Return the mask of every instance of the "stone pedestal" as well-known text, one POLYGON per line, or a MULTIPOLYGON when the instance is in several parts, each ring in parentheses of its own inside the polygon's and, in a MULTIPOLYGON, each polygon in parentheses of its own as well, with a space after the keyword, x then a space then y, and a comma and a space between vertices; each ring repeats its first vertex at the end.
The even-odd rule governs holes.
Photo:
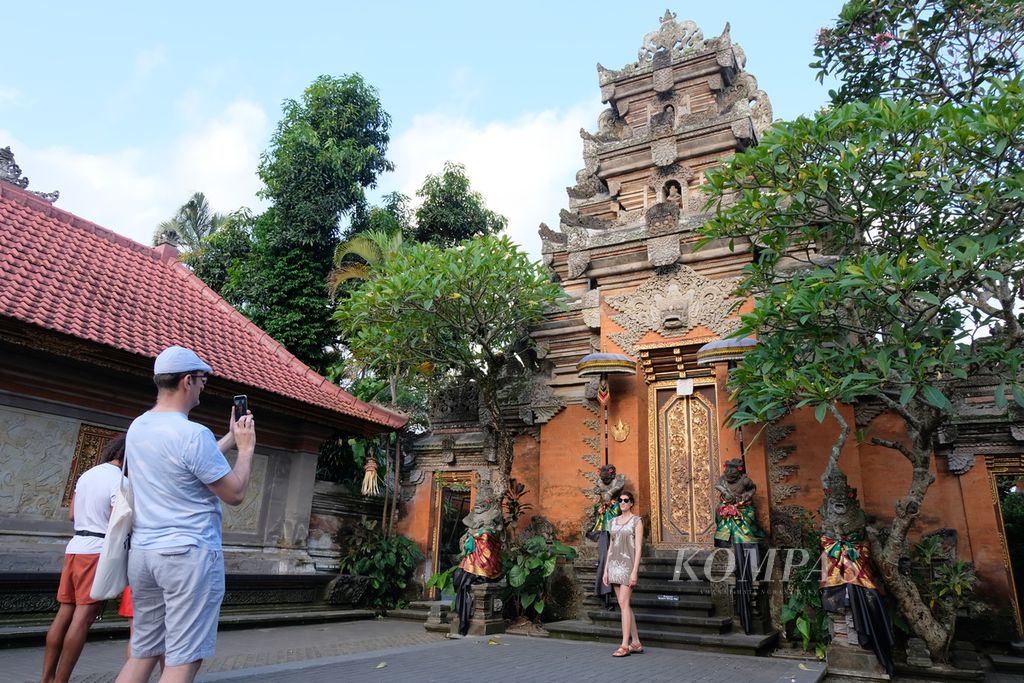
MULTIPOLYGON (((471 587, 473 601, 472 614, 468 631, 468 635, 488 635, 505 632, 505 622, 502 615, 504 606, 501 595, 506 586, 505 580, 476 584, 471 587)), ((459 616, 453 612, 452 616, 450 633, 457 636, 459 632, 459 616)))
POLYGON ((443 600, 431 602, 428 611, 428 616, 424 624, 425 629, 429 631, 440 632, 445 632, 450 630, 450 621, 449 617, 450 613, 449 605, 448 601, 443 600))
POLYGON ((830 682, 845 683, 868 681, 889 681, 890 677, 881 665, 873 652, 859 647, 851 613, 829 615, 832 640, 826 651, 826 660, 830 682))
POLYGON ((931 658, 930 653, 923 639, 917 638, 909 638, 907 645, 907 665, 918 668, 929 668, 933 666, 933 662, 931 658))

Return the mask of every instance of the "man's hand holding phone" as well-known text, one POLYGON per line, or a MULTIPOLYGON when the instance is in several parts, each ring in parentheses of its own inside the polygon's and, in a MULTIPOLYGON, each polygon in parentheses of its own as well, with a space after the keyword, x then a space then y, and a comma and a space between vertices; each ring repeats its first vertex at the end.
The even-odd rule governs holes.
POLYGON ((237 449, 240 455, 252 455, 255 447, 255 435, 254 418, 248 408, 247 395, 238 395, 233 397, 228 433, 219 442, 220 450, 225 453, 232 448, 237 449))

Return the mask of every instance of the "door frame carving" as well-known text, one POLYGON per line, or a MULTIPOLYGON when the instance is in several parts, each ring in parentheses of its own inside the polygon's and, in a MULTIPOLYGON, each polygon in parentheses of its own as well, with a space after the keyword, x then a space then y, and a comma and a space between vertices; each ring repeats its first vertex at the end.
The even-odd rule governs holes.
MULTIPOLYGON (((431 576, 439 571, 439 552, 440 532, 442 524, 442 512, 441 507, 444 488, 452 484, 465 485, 470 492, 471 499, 470 504, 471 508, 476 491, 472 485, 475 470, 465 470, 463 471, 434 471, 432 486, 431 516, 432 520, 431 541, 431 576)), ((439 599, 439 591, 435 588, 429 589, 430 599, 434 600, 439 599)))

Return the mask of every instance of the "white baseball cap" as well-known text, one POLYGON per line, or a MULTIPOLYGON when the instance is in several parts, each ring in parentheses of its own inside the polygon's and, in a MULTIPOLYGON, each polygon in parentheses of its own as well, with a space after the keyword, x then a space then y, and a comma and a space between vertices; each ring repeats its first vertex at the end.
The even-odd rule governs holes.
POLYGON ((199 358, 197 354, 191 350, 180 346, 170 346, 161 352, 154 361, 154 375, 183 373, 197 371, 208 373, 212 372, 212 368, 199 358))

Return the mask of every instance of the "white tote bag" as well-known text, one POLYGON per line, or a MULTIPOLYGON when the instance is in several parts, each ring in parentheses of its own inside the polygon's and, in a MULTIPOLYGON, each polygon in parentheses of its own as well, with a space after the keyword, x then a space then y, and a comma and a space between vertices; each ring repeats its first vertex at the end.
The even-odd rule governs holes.
POLYGON ((127 572, 129 548, 133 525, 133 517, 134 497, 130 480, 124 478, 127 456, 127 452, 123 457, 121 485, 115 497, 102 549, 90 593, 93 599, 104 600, 116 597, 122 593, 128 582, 127 572))

